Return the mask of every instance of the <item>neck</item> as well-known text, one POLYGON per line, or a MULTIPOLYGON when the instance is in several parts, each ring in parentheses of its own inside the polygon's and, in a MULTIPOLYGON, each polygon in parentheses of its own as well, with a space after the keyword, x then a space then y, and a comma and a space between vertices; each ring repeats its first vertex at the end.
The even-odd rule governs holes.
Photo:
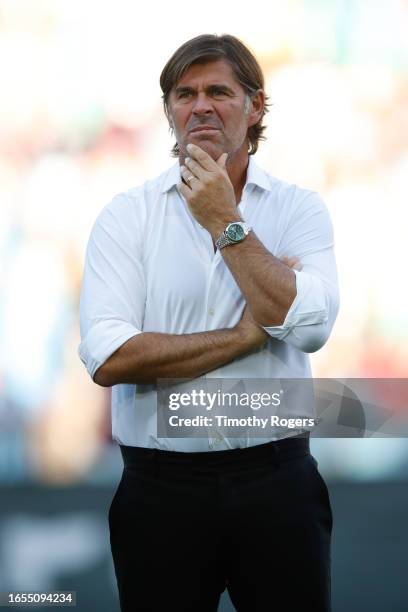
POLYGON ((241 151, 227 159, 226 169, 234 189, 235 197, 237 206, 240 203, 242 192, 246 182, 247 170, 249 159, 248 153, 245 150, 244 155, 241 151))

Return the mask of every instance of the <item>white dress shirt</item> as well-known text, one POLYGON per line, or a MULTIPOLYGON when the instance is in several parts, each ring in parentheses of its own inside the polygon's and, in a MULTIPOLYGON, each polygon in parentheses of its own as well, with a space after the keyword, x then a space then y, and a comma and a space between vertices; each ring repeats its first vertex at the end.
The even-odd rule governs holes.
MULTIPOLYGON (((176 186, 180 180, 179 161, 157 178, 116 196, 102 210, 93 226, 87 248, 80 304, 80 357, 92 378, 99 367, 124 343, 132 337, 143 332, 158 332, 172 334, 187 334, 236 326, 241 317, 246 301, 219 251, 214 252, 211 236, 194 218, 176 186)), ((308 353, 319 349, 328 339, 338 311, 338 290, 331 221, 325 204, 317 193, 277 179, 259 168, 250 155, 246 182, 238 208, 241 216, 250 225, 261 242, 275 257, 298 256, 303 266, 302 272, 296 271, 296 295, 282 326, 264 327, 270 337, 265 346, 206 374, 212 378, 303 378, 311 376, 308 353)), ((210 430, 208 438, 157 438, 156 385, 116 384, 112 389, 112 436, 119 444, 192 452, 250 446, 278 438, 225 438, 210 430)), ((292 430, 281 430, 280 438, 300 432, 292 430)))

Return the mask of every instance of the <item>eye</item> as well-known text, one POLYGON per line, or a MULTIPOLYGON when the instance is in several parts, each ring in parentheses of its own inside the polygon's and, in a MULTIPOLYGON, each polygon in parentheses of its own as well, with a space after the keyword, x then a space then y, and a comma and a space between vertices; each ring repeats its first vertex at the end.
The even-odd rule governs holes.
POLYGON ((191 92, 187 91, 183 91, 178 94, 178 99, 186 98, 190 96, 191 96, 191 92))
POLYGON ((225 90, 221 88, 214 88, 212 93, 214 97, 222 97, 226 95, 227 95, 225 90))

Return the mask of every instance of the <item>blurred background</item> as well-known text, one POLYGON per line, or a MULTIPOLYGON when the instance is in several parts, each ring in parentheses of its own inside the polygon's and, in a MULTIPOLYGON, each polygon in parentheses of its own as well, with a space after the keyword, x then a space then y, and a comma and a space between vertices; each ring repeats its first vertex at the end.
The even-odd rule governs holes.
MULTIPOLYGON (((159 75, 167 59, 182 42, 201 33, 230 33, 239 37, 254 51, 265 73, 267 91, 273 104, 266 118, 268 140, 260 145, 257 160, 271 175, 320 192, 327 204, 334 224, 341 297, 341 310, 329 343, 312 357, 314 376, 335 378, 372 377, 407 378, 408 368, 408 288, 403 276, 406 259, 408 147, 408 0, 260 0, 253 5, 237 0, 233 5, 208 0, 202 8, 182 0, 174 4, 139 3, 129 0, 0 0, 0 590, 77 590, 78 611, 119 611, 108 540, 107 510, 120 477, 122 460, 110 434, 109 391, 93 385, 77 355, 79 340, 78 303, 86 241, 98 212, 114 195, 155 176, 175 162, 169 155, 173 143, 162 111, 159 75)), ((407 611, 408 595, 404 591, 408 561, 406 522, 408 507, 408 444, 406 438, 375 439, 313 440, 313 451, 328 482, 335 520, 333 547, 333 612, 407 611)), ((224 595, 219 610, 233 609, 224 595)))

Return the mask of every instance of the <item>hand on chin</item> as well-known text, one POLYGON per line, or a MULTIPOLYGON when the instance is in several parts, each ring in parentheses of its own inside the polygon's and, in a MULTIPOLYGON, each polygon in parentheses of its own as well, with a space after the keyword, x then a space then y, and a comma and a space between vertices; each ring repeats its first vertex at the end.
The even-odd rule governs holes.
POLYGON ((216 161, 224 151, 220 145, 220 144, 216 143, 209 139, 197 137, 189 138, 189 142, 198 146, 203 150, 209 155, 211 156, 214 161, 216 161))

